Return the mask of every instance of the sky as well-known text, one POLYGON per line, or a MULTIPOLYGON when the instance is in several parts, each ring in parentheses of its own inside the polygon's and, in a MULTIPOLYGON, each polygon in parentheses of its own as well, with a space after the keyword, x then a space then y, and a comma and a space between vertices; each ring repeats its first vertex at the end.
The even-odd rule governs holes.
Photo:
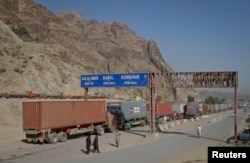
MULTIPOLYGON (((44 6, 49 10, 56 14, 62 11, 69 10, 81 13, 83 17, 89 20, 94 19, 100 22, 104 21, 111 23, 115 21, 125 24, 139 36, 147 40, 155 40, 166 63, 177 72, 230 71, 238 71, 238 92, 244 94, 250 94, 250 27, 250 0, 122 0, 45 0, 35 0, 33 1, 44 6)), ((233 88, 228 88, 224 91, 233 92, 233 88)))

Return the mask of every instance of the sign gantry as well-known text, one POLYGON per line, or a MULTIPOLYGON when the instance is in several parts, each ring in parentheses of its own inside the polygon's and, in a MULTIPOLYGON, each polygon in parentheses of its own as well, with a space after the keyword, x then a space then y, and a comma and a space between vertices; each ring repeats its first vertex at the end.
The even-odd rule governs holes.
POLYGON ((154 82, 154 87, 178 88, 232 88, 236 86, 237 86, 237 72, 169 72, 165 73, 152 73, 153 78, 154 82))
POLYGON ((237 138, 237 112, 238 98, 237 94, 238 82, 238 72, 234 71, 224 71, 220 72, 172 72, 150 73, 130 73, 108 74, 93 74, 81 75, 81 87, 85 88, 87 93, 88 88, 99 87, 149 87, 150 91, 150 132, 155 133, 155 112, 154 114, 155 108, 155 88, 216 88, 235 88, 234 94, 235 100, 234 106, 235 105, 234 127, 235 131, 235 141, 237 138))

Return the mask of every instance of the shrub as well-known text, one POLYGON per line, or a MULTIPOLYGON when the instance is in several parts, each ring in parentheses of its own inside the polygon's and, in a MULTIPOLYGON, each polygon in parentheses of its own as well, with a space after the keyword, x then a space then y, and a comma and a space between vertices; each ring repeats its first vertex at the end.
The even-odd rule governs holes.
POLYGON ((24 60, 23 62, 24 64, 28 63, 28 60, 24 60))
POLYGON ((18 35, 19 36, 26 36, 30 37, 30 36, 26 28, 24 27, 21 27, 17 28, 12 28, 12 31, 18 35))
POLYGON ((20 45, 16 45, 16 49, 19 49, 23 46, 20 45))
POLYGON ((4 73, 5 71, 6 73, 6 69, 5 68, 1 68, 0 70, 0 74, 4 73))
POLYGON ((17 68, 15 68, 14 71, 21 74, 23 73, 23 71, 17 68))

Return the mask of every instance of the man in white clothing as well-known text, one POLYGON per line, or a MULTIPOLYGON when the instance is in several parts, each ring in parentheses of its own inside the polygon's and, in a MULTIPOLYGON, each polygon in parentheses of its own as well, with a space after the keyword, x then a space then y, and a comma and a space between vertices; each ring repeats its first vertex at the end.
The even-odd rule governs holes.
POLYGON ((198 124, 197 131, 198 136, 200 139, 202 132, 202 128, 200 124, 198 124))

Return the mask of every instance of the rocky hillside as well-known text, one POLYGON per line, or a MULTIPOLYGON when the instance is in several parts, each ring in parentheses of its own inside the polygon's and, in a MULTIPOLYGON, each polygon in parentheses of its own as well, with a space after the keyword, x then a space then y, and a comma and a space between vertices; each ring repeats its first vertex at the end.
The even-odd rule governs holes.
MULTIPOLYGON (((33 2, 33 0, 0 0, 0 93, 7 92, 14 92, 21 93, 32 90, 33 92, 54 94, 59 92, 70 93, 78 93, 84 91, 80 86, 80 75, 90 73, 110 73, 133 72, 170 72, 174 70, 168 66, 154 40, 146 40, 138 35, 126 25, 117 21, 112 23, 102 22, 98 22, 95 20, 86 20, 80 13, 69 11, 65 11, 56 15, 41 5, 33 2)), ((97 92, 106 94, 111 97, 126 97, 132 99, 139 96, 145 99, 149 98, 149 92, 147 88, 138 88, 134 89, 126 88, 106 88, 104 89, 93 89, 89 90, 89 94, 97 92)), ((177 89, 176 95, 172 89, 165 90, 157 90, 157 94, 164 101, 171 101, 175 100, 182 101, 186 100, 187 95, 191 95, 196 96, 196 91, 189 89, 177 89)))
MULTIPOLYGON (((5 0, 1 0, 0 3, 1 14, 0 12, 1 26, 1 40, 3 40, 0 48, 1 56, 1 92, 5 91, 25 91, 32 90, 36 92, 56 93, 61 92, 75 93, 82 91, 79 85, 79 75, 87 73, 107 73, 130 72, 156 72, 173 71, 167 64, 163 58, 154 40, 146 40, 139 36, 127 26, 118 22, 114 22, 110 24, 106 22, 98 22, 94 20, 86 20, 83 16, 76 12, 66 11, 56 15, 41 5, 35 3, 31 0, 17 0, 13 1, 5 0)), ((109 88, 104 91, 114 94, 109 88)))

